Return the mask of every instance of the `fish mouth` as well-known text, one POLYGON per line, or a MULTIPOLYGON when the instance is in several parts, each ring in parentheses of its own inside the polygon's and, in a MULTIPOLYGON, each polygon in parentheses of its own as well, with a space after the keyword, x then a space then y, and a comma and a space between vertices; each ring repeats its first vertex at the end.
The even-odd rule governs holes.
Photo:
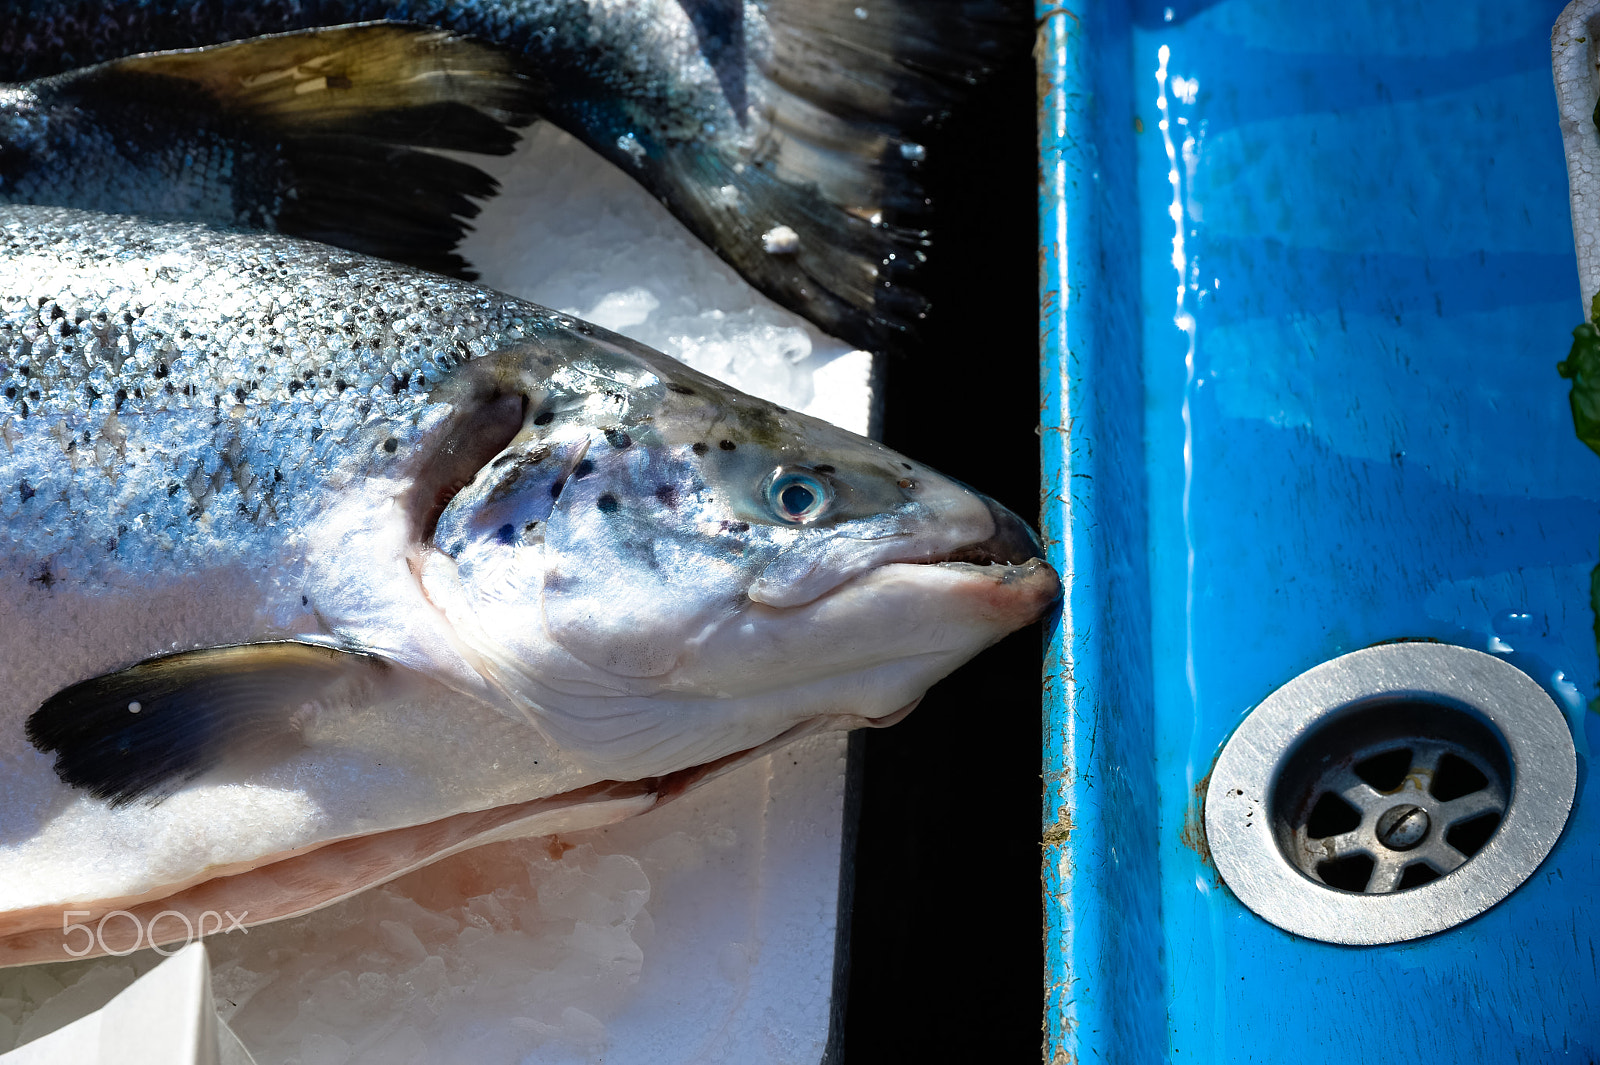
POLYGON ((1021 518, 1004 506, 986 497, 978 496, 987 508, 992 522, 992 530, 986 538, 945 551, 908 547, 882 559, 882 565, 907 564, 937 566, 1024 569, 1031 563, 1043 564, 1045 550, 1032 528, 1021 518))
POLYGON ((982 600, 980 612, 1009 631, 1034 622, 1062 596, 1061 576, 1044 560, 1045 549, 1031 527, 1012 511, 983 496, 994 522, 993 532, 984 539, 944 552, 906 555, 885 560, 888 567, 903 565, 932 568, 972 582, 972 594, 982 600))
POLYGON ((1042 545, 1031 527, 1012 511, 990 499, 983 497, 994 523, 994 532, 984 540, 963 546, 952 551, 923 559, 908 559, 895 561, 920 561, 926 564, 945 565, 996 566, 1020 568, 1035 560, 1042 562, 1045 553, 1042 545))

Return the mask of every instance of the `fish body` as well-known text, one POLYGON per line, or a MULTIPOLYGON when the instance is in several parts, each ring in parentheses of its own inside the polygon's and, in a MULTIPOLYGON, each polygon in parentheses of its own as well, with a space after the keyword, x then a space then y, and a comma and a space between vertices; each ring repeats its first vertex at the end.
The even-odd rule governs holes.
POLYGON ((1049 607, 1060 586, 1024 525, 997 505, 880 445, 740 393, 642 346, 566 316, 482 288, 309 242, 44 207, 0 211, 0 962, 58 959, 62 912, 250 911, 250 922, 303 913, 462 847, 505 836, 579 828, 640 812, 765 747, 811 729, 885 723, 907 710, 940 675, 1049 607))
MULTIPOLYGON (((377 19, 402 19, 480 38, 504 48, 540 91, 535 109, 636 178, 761 291, 853 344, 881 351, 907 347, 928 310, 916 274, 926 257, 929 204, 920 179, 927 132, 1028 28, 1024 10, 995 0, 952 2, 769 0, 511 0, 499 3, 386 0, 270 0, 261 3, 195 4, 180 0, 116 0, 91 5, 25 0, 0 10, 0 79, 37 79, 139 53, 211 45, 261 34, 377 19)), ((231 91, 211 84, 206 106, 231 115, 231 91)), ((184 128, 140 102, 140 120, 184 128)), ((52 204, 107 209, 106 203, 56 197, 52 204)), ((116 128, 128 120, 108 106, 101 124, 116 128)), ((276 216, 252 200, 248 206, 277 225, 276 216)))

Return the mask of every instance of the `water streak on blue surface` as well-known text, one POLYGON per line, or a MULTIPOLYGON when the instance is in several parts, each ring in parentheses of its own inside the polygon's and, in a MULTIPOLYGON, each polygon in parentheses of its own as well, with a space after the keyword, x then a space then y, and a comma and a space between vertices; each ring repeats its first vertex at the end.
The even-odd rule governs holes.
POLYGON ((1131 86, 1125 75, 1130 56, 1128 12, 1116 8, 1066 9, 1040 6, 1041 105, 1041 350, 1043 524, 1049 558, 1066 579, 1067 602, 1047 644, 1045 747, 1046 1044, 1051 1055, 1081 1046, 1115 1046, 1122 1061, 1156 1061, 1162 1057, 1165 1011, 1153 768, 1144 529, 1139 367, 1136 348, 1139 308, 1137 260, 1124 252, 1137 246, 1131 86))

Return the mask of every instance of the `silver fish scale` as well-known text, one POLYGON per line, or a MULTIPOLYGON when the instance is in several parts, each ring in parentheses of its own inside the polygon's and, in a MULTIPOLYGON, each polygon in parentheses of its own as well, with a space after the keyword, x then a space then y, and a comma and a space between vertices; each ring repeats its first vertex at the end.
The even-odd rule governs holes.
POLYGON ((307 242, 230 237, 225 243, 204 226, 175 223, 129 228, 69 211, 17 207, 0 210, 0 502, 0 545, 13 560, 49 559, 42 581, 78 579, 115 583, 156 552, 179 564, 225 555, 262 568, 296 532, 319 488, 344 477, 381 476, 444 414, 430 410, 426 393, 458 364, 542 331, 560 330, 572 320, 482 289, 307 242))

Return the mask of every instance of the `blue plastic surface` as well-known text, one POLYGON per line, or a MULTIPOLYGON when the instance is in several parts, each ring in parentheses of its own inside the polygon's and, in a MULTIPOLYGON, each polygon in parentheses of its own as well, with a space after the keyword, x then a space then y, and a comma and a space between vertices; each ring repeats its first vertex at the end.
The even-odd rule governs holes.
POLYGON ((1594 944, 1600 907, 1600 793, 1587 765, 1600 717, 1585 708, 1600 682, 1588 597, 1590 569, 1600 560, 1600 460, 1574 438, 1557 363, 1582 317, 1548 47, 1560 3, 1372 1, 1315 6, 1229 0, 1162 7, 1040 5, 1044 530, 1070 590, 1046 669, 1047 1060, 1141 1062, 1592 1061, 1600 1050, 1600 969, 1594 944), (1239 905, 1206 859, 1199 823, 1204 780, 1220 747, 1250 708, 1300 671, 1344 652, 1396 637, 1431 637, 1504 655, 1547 687, 1570 716, 1580 760, 1579 798, 1563 838, 1532 879, 1493 910, 1459 928, 1410 944, 1358 949, 1310 942, 1277 930, 1239 905))

